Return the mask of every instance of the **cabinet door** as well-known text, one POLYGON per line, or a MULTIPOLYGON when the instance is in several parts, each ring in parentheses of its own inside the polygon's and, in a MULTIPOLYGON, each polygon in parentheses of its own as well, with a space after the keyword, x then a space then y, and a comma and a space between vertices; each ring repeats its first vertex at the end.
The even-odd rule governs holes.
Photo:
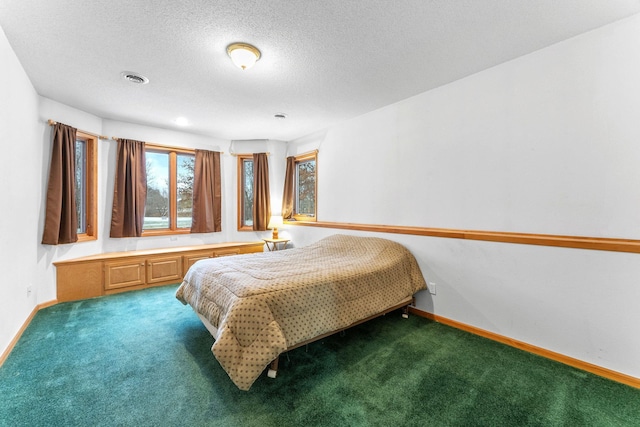
POLYGON ((264 241, 261 242, 255 242, 251 244, 247 245, 244 245, 236 248, 238 254, 255 253, 264 252, 264 241))
POLYGON ((72 301, 95 297, 103 295, 103 270, 102 261, 98 261, 70 264, 66 264, 57 266, 57 298, 59 302, 72 301))
POLYGON ((229 256, 236 255, 241 253, 240 248, 231 248, 227 249, 218 249, 214 250, 214 252, 213 256, 216 257, 229 256))
POLYGON ((123 261, 105 262, 105 280, 104 284, 105 290, 144 285, 145 283, 145 260, 140 258, 123 261))
POLYGON ((155 283, 176 281, 177 282, 182 280, 182 258, 179 254, 173 256, 157 257, 147 258, 147 278, 146 283, 151 284, 155 283))
POLYGON ((211 258, 213 256, 213 252, 211 250, 207 251, 196 252, 190 253, 183 256, 183 262, 184 272, 185 276, 191 266, 196 262, 200 260, 211 258))

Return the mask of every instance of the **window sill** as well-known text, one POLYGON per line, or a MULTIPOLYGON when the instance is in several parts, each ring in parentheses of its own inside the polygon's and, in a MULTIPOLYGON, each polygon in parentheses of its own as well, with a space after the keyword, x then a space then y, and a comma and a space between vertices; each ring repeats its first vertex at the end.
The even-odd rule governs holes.
POLYGON ((302 222, 317 222, 317 218, 316 217, 298 216, 294 216, 293 219, 283 221, 286 223, 289 222, 291 223, 302 222))
POLYGON ((165 229, 163 230, 157 230, 143 231, 141 237, 158 236, 172 235, 176 235, 191 234, 190 229, 169 230, 165 229))

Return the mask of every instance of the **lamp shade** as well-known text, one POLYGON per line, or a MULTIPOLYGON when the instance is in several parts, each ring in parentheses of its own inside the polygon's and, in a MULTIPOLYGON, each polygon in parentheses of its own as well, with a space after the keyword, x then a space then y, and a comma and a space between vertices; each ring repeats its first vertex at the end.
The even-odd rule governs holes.
POLYGON ((283 224, 283 219, 282 215, 271 215, 270 220, 267 228, 273 230, 272 233, 272 238, 277 240, 278 236, 278 227, 281 227, 283 224))
POLYGON ((270 217, 270 220, 268 225, 268 229, 271 229, 281 227, 283 224, 283 216, 279 215, 274 215, 270 217))
POLYGON ((256 61, 260 59, 261 54, 259 50, 255 47, 251 45, 244 43, 233 43, 227 47, 227 52, 231 59, 234 64, 243 70, 246 70, 250 68, 254 65, 256 61))

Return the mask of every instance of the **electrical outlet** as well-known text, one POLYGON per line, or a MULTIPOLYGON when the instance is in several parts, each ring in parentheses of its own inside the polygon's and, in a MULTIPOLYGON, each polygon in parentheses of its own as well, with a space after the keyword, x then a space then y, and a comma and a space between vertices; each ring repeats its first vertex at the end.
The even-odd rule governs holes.
POLYGON ((430 294, 435 295, 436 293, 436 283, 434 282, 428 282, 428 292, 429 290, 430 294))

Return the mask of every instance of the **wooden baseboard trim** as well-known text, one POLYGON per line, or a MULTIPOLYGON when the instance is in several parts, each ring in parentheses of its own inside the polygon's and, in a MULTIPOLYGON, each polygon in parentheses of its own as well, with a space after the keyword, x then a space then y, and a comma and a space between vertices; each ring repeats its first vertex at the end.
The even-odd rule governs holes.
POLYGON ((448 238, 497 242, 583 249, 621 252, 640 253, 640 240, 592 237, 555 235, 507 232, 452 229, 433 228, 409 226, 399 226, 364 224, 329 222, 318 221, 314 222, 298 221, 287 221, 286 225, 306 226, 315 227, 401 234, 448 238))
POLYGON ((587 372, 636 388, 640 388, 640 379, 586 362, 558 353, 507 337, 447 318, 423 311, 414 307, 410 307, 409 311, 414 314, 479 336, 534 354, 562 363, 587 372))
POLYGON ((38 304, 32 311, 10 343, 0 357, 0 366, 2 366, 15 346, 26 329, 34 317, 40 309, 43 309, 57 304, 58 303, 57 299, 40 304, 38 304))

